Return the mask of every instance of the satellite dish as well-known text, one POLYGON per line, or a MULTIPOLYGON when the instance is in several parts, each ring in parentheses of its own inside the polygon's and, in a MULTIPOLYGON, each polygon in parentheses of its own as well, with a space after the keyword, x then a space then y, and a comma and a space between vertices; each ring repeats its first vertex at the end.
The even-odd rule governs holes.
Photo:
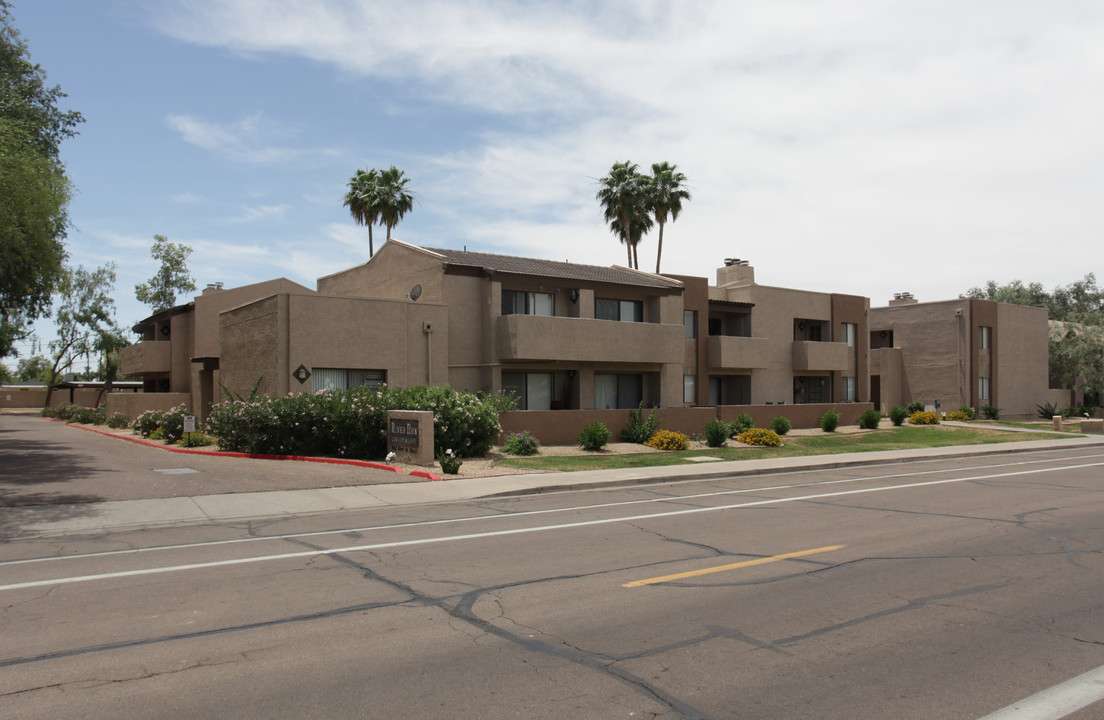
POLYGON ((417 301, 420 297, 422 293, 422 287, 418 284, 414 284, 407 294, 408 299, 412 301, 417 301))

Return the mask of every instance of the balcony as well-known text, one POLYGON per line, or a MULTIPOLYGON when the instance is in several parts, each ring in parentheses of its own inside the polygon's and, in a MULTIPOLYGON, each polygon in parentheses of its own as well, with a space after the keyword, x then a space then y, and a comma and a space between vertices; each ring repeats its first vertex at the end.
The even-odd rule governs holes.
POLYGON ((121 361, 120 374, 124 376, 134 375, 138 376, 161 373, 169 373, 171 368, 171 359, 172 341, 143 341, 125 348, 121 351, 121 361))
POLYGON ((714 370, 725 369, 758 369, 765 368, 770 365, 769 354, 770 341, 766 338, 734 336, 709 336, 707 346, 709 367, 714 370))
POLYGON ((849 369, 849 353, 850 349, 846 343, 838 342, 797 341, 793 343, 792 356, 793 371, 845 371, 849 369))
POLYGON ((580 318, 537 316, 516 314, 497 318, 497 353, 500 361, 552 361, 681 364, 683 360, 683 325, 612 321, 580 318))

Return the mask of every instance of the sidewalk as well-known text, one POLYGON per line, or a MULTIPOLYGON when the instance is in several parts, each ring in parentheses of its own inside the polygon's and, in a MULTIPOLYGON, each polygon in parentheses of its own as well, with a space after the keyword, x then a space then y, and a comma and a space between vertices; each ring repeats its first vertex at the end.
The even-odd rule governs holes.
POLYGON ((1104 436, 1086 436, 1067 439, 877 452, 757 460, 719 461, 691 465, 559 473, 545 473, 456 479, 437 482, 383 484, 298 490, 237 493, 145 500, 131 500, 73 505, 7 508, 0 512, 0 537, 26 537, 97 533, 150 527, 227 522, 417 504, 440 503, 571 490, 715 479, 904 462, 925 459, 980 457, 993 454, 1083 447, 1098 449, 1104 447, 1104 436))

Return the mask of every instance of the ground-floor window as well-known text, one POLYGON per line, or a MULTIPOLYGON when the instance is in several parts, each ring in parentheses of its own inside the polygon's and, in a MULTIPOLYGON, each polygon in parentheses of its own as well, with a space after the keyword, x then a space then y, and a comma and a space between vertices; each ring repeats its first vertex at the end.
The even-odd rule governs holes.
POLYGON ((502 372, 502 392, 513 393, 518 399, 518 410, 550 410, 552 405, 554 385, 552 373, 540 372, 502 372))
POLYGON ((643 376, 639 374, 595 374, 594 378, 595 398, 595 409, 636 409, 642 401, 643 376))
POLYGON ((346 369, 324 368, 313 368, 312 373, 312 387, 316 392, 322 390, 344 391, 354 387, 366 385, 376 387, 386 383, 386 370, 378 370, 346 369))
POLYGON ((853 377, 842 377, 841 389, 843 402, 857 402, 857 378, 853 377))
POLYGON ((823 376, 799 376, 794 378, 794 403, 820 403, 831 402, 828 378, 823 376))
POLYGON ((709 381, 708 403, 713 406, 724 405, 746 405, 751 404, 751 375, 736 375, 734 376, 710 376, 709 381))
POLYGON ((979 400, 987 401, 991 399, 991 380, 987 377, 979 377, 978 396, 979 400))
POLYGON ((696 375, 686 374, 688 375, 684 375, 683 402, 686 403, 696 403, 696 375))

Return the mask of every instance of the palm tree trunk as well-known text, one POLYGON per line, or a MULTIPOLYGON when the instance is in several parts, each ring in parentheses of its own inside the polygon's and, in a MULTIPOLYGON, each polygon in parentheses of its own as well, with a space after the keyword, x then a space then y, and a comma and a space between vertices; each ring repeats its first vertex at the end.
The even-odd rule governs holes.
POLYGON ((370 252, 370 258, 374 256, 373 239, 372 225, 370 222, 368 225, 369 236, 370 252))
POLYGON ((659 225, 659 230, 657 252, 656 274, 660 274, 660 267, 662 251, 663 237, 664 223, 660 222, 659 225))
POLYGON ((627 256, 627 265, 629 268, 633 268, 632 255, 632 245, 626 240, 627 256))

